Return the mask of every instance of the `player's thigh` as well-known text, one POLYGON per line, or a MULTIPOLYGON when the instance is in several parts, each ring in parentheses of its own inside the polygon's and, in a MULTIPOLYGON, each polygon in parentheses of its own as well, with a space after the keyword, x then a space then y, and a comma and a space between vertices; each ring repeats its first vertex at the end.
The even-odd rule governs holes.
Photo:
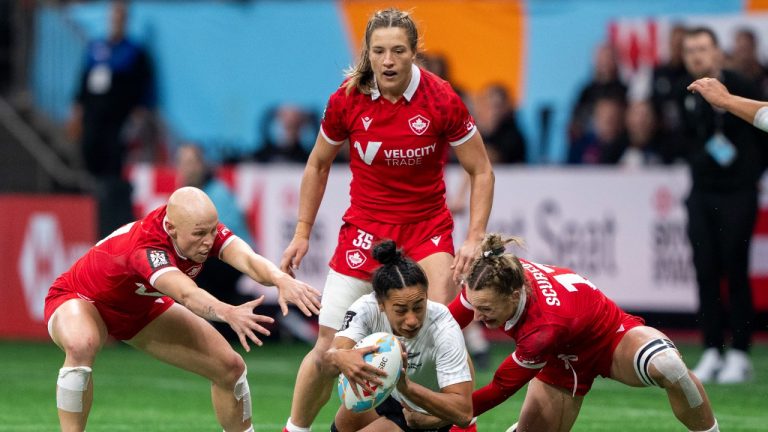
POLYGON ((574 396, 567 390, 550 385, 535 378, 529 382, 525 399, 522 407, 517 429, 521 432, 534 432, 538 431, 563 432, 570 431, 579 413, 583 400, 583 396, 574 396))
POLYGON ((78 298, 68 300, 61 304, 52 315, 48 324, 49 333, 53 341, 66 353, 65 366, 80 366, 92 364, 93 358, 103 345, 107 338, 107 328, 96 307, 87 301, 78 298))
POLYGON ((429 281, 428 293, 429 299, 435 301, 446 304, 453 300, 458 293, 458 288, 451 278, 452 272, 450 268, 453 262, 453 256, 444 252, 438 252, 422 259, 418 262, 424 270, 429 281))
POLYGON ((225 339, 210 323, 179 304, 174 304, 145 327, 133 338, 126 342, 162 361, 200 375, 217 382, 236 380, 244 366, 242 358, 236 353, 225 339))
POLYGON ((340 273, 333 270, 329 270, 324 287, 321 302, 322 307, 318 319, 319 325, 336 331, 341 328, 347 318, 347 312, 352 303, 362 296, 372 292, 372 287, 370 283, 358 278, 340 273))
POLYGON ((342 403, 337 412, 334 421, 334 422, 339 432, 364 430, 362 429, 379 419, 380 415, 374 410, 357 413, 351 411, 345 408, 342 403))
POLYGON ((652 327, 644 326, 640 326, 631 329, 625 334, 617 346, 613 354, 611 369, 611 378, 618 381, 631 386, 642 387, 644 385, 638 376, 635 366, 635 357, 639 350, 650 341, 661 339, 669 339, 666 335, 660 331, 652 327))
POLYGON ((395 423, 385 417, 378 417, 378 418, 359 431, 362 432, 402 432, 402 429, 395 423))

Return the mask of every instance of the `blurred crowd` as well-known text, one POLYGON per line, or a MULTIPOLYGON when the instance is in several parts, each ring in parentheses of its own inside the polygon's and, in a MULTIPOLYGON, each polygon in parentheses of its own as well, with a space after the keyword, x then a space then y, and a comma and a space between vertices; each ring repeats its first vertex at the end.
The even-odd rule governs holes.
MULTIPOLYGON (((657 65, 649 75, 624 79, 619 72, 617 48, 607 42, 595 48, 592 77, 578 92, 567 131, 569 146, 567 164, 616 164, 624 166, 644 166, 673 163, 685 158, 687 143, 683 118, 688 92, 686 88, 697 76, 697 64, 702 61, 694 52, 687 56, 682 45, 688 28, 676 24, 670 31, 668 52, 669 58, 657 65)), ((736 32, 729 51, 721 50, 718 43, 707 62, 713 62, 713 71, 729 70, 743 77, 753 89, 753 96, 764 101, 768 95, 768 67, 760 62, 758 54, 758 42, 755 32, 743 27, 736 32)))
MULTIPOLYGON (((590 77, 581 88, 574 89, 573 104, 565 133, 568 147, 563 164, 597 164, 636 167, 675 163, 685 159, 682 112, 686 88, 695 78, 686 67, 682 45, 686 28, 677 24, 670 32, 668 58, 660 62, 651 73, 627 78, 620 73, 617 48, 607 41, 595 48, 590 77)), ((529 141, 517 118, 517 100, 510 89, 499 83, 489 83, 479 91, 470 93, 457 86, 452 79, 448 62, 440 53, 420 54, 419 62, 421 66, 452 83, 471 111, 482 134, 492 161, 496 164, 523 164, 531 162, 529 141)), ((247 162, 272 162, 305 163, 311 150, 321 114, 314 109, 293 104, 276 104, 255 122, 257 140, 252 151, 224 150, 221 162, 228 164, 247 162)), ((757 99, 762 100, 768 98, 768 66, 761 63, 758 54, 759 42, 754 31, 742 27, 728 44, 731 48, 718 53, 721 67, 743 76, 756 91, 757 99)), ((127 157, 131 161, 165 162, 171 158, 177 143, 184 141, 183 132, 155 130, 161 122, 155 120, 144 135, 134 134, 127 157)), ((348 161, 348 148, 339 157, 338 162, 348 161)))

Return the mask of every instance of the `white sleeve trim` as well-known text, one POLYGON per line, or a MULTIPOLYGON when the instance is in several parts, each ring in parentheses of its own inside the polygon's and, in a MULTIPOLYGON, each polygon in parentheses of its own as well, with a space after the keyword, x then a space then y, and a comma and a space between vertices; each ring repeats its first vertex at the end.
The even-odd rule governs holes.
POLYGON ((155 283, 158 277, 170 271, 182 271, 176 267, 166 267, 157 271, 150 276, 149 282, 152 287, 155 287, 155 283))
POLYGON ((546 364, 546 361, 536 364, 534 364, 523 362, 517 358, 516 353, 517 352, 513 352, 512 355, 513 360, 519 365, 525 368, 530 369, 539 369, 543 368, 546 364))
POLYGON ((235 235, 232 235, 223 243, 220 249, 218 254, 218 258, 221 259, 221 255, 225 248, 232 243, 232 242, 235 239, 240 238, 235 235))
POLYGON ((457 141, 449 142, 450 146, 455 147, 460 145, 464 143, 470 139, 477 131, 477 126, 473 126, 473 128, 462 138, 457 141))
POLYGON ((768 132, 768 106, 762 106, 756 113, 753 122, 754 126, 764 131, 768 132))
POLYGON ((475 309, 473 307, 468 301, 465 297, 463 292, 461 293, 460 294, 460 300, 462 304, 466 309, 474 311, 473 310, 475 309))
POLYGON ((325 132, 322 126, 320 128, 320 132, 323 137, 329 144, 338 146, 342 144, 346 140, 337 141, 330 139, 325 132))

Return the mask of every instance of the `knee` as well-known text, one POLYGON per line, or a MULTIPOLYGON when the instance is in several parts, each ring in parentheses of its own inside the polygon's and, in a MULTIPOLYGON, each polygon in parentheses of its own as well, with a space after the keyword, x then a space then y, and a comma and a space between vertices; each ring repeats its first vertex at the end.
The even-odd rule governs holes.
POLYGON ((244 361, 241 356, 232 350, 221 359, 221 367, 219 368, 220 372, 218 377, 213 379, 224 387, 231 388, 235 386, 238 381, 246 371, 246 366, 244 361))
POLYGON ((318 338, 314 347, 307 355, 307 359, 312 366, 321 373, 327 374, 327 367, 325 367, 325 354, 331 347, 333 337, 326 337, 321 334, 318 338))
POLYGON ((686 400, 691 408, 699 407, 704 401, 701 391, 681 357, 678 351, 670 349, 663 351, 651 359, 650 364, 647 370, 648 375, 656 385, 666 390, 670 395, 675 394, 682 395, 686 400))
POLYGON ((665 389, 669 389, 678 386, 681 379, 688 375, 688 370, 679 353, 675 350, 669 350, 659 354, 652 359, 647 370, 648 375, 657 386, 665 389))
POLYGON ((94 335, 84 335, 83 337, 69 338, 64 342, 61 345, 70 364, 85 365, 89 365, 93 364, 94 359, 101 346, 101 339, 94 335))

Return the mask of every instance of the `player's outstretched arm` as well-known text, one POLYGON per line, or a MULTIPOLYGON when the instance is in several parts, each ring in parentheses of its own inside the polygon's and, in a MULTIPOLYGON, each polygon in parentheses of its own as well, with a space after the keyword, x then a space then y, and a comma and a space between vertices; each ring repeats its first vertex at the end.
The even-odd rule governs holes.
POLYGON ((477 416, 504 402, 535 376, 539 372, 540 368, 526 368, 516 363, 512 356, 507 356, 495 373, 492 381, 485 386, 473 392, 472 399, 474 415, 477 416))
POLYGON ((276 286, 278 290, 278 302, 284 315, 288 314, 288 303, 294 304, 307 316, 319 313, 320 305, 320 292, 304 282, 296 280, 265 258, 255 253, 250 246, 241 239, 236 238, 221 251, 221 259, 225 262, 263 285, 276 286))
POLYGON ((315 144, 306 164, 300 187, 298 220, 294 236, 284 252, 279 267, 285 272, 293 276, 294 271, 298 269, 303 258, 308 250, 311 231, 327 185, 328 177, 332 165, 341 145, 332 145, 319 133, 315 144))
POLYGON ((169 296, 201 317, 213 321, 225 322, 231 326, 238 336, 246 351, 251 351, 247 339, 259 346, 263 344, 256 334, 270 335, 270 332, 260 324, 262 323, 274 323, 273 319, 266 316, 254 314, 253 309, 262 303, 264 297, 237 306, 231 305, 220 301, 206 291, 198 287, 193 280, 181 271, 173 270, 160 275, 155 282, 154 287, 159 291, 169 296))
POLYGON ((765 131, 768 131, 768 102, 763 102, 745 98, 731 94, 725 86, 720 81, 715 78, 701 78, 690 84, 687 89, 692 92, 701 94, 703 98, 714 106, 725 110, 733 114, 765 131))
POLYGON ((455 147, 457 158, 470 178, 470 219, 467 237, 462 245, 457 251, 452 266, 454 282, 458 282, 461 275, 467 273, 470 265, 475 256, 479 246, 484 238, 493 200, 495 179, 491 164, 486 153, 485 146, 479 132, 475 133, 467 142, 455 147))

